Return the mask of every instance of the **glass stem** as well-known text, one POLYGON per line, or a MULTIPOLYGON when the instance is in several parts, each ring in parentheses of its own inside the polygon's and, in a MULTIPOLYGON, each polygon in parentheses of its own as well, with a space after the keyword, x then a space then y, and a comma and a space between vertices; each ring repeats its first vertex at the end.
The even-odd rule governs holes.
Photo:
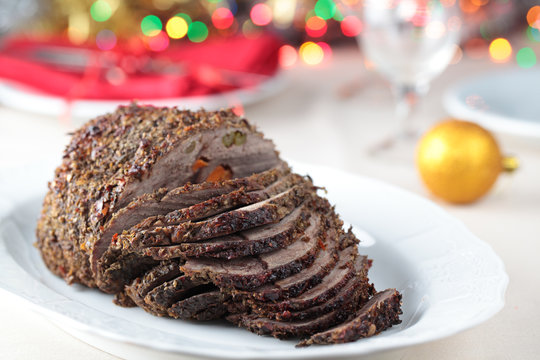
POLYGON ((428 85, 421 86, 417 84, 412 85, 408 84, 396 84, 393 88, 394 95, 396 100, 396 118, 398 122, 396 130, 397 130, 397 137, 410 137, 416 135, 417 129, 414 125, 412 120, 412 116, 417 107, 417 104, 420 99, 427 91, 428 85))

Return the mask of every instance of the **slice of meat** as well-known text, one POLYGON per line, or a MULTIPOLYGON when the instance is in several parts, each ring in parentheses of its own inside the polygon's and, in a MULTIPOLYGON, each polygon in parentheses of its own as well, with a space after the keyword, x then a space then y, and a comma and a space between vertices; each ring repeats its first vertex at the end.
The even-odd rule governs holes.
POLYGON ((227 313, 228 309, 227 304, 228 296, 222 294, 219 290, 215 290, 194 295, 187 298, 172 305, 168 310, 168 315, 174 318, 186 320, 190 320, 207 321, 221 318, 227 313))
POLYGON ((128 308, 131 307, 135 307, 138 305, 126 294, 125 290, 120 292, 116 293, 114 298, 113 301, 114 304, 119 306, 128 308))
POLYGON ((303 236, 285 248, 255 257, 242 258, 231 260, 209 259, 188 259, 182 267, 182 271, 195 278, 211 281, 221 288, 228 288, 246 290, 251 290, 271 282, 288 277, 310 266, 317 256, 322 241, 319 226, 321 219, 317 216, 310 216, 310 223, 303 236))
POLYGON ((297 185, 288 190, 261 202, 227 212, 199 222, 187 222, 174 226, 159 227, 149 230, 141 230, 133 232, 125 232, 119 237, 115 246, 127 249, 136 249, 147 247, 205 240, 211 238, 230 234, 263 225, 277 222, 290 213, 311 194, 311 190, 301 185, 297 185))
POLYGON ((244 188, 232 191, 209 199, 188 207, 175 210, 168 213, 162 216, 148 217, 135 226, 131 231, 144 230, 171 225, 177 225, 187 221, 196 221, 216 215, 232 209, 257 203, 279 194, 287 190, 296 184, 299 185, 307 184, 304 178, 295 174, 290 174, 280 179, 263 189, 251 191, 248 191, 244 188))
POLYGON ((401 294, 394 289, 388 289, 374 295, 361 309, 356 312, 352 319, 334 328, 313 335, 309 338, 299 343, 297 346, 308 346, 312 344, 331 344, 351 342, 362 338, 372 336, 394 325, 401 323, 398 315, 402 314, 401 307, 401 294))
POLYGON ((281 339, 285 339, 295 337, 300 337, 323 331, 346 320, 355 309, 355 304, 352 298, 348 298, 338 309, 310 320, 294 322, 285 322, 276 320, 272 320, 265 317, 260 317, 254 314, 248 315, 234 315, 226 317, 228 320, 257 334, 262 335, 269 335, 281 339))
POLYGON ((176 302, 191 296, 202 291, 201 287, 207 286, 204 289, 209 290, 216 288, 211 284, 207 284, 204 282, 192 279, 182 274, 174 279, 167 281, 147 292, 147 293, 144 297, 144 301, 146 305, 146 310, 157 316, 168 316, 168 308, 176 302))
POLYGON ((275 168, 243 178, 229 180, 217 183, 188 184, 167 192, 165 188, 140 196, 123 208, 114 213, 105 226, 100 237, 95 241, 91 259, 93 274, 104 270, 96 268, 98 261, 109 247, 112 241, 125 230, 135 226, 135 229, 150 227, 153 222, 157 222, 165 215, 172 212, 180 212, 185 220, 196 220, 220 212, 220 206, 227 210, 226 205, 256 197, 245 195, 246 190, 249 194, 258 191, 262 191, 284 177, 288 178, 290 170, 286 164, 282 163, 275 168), (229 199, 223 194, 232 193, 229 199))
POLYGON ((234 234, 209 240, 210 241, 191 243, 185 243, 177 245, 145 248, 142 252, 145 256, 150 256, 155 259, 160 260, 181 257, 202 257, 200 256, 230 259, 251 255, 256 255, 273 251, 287 246, 297 239, 302 233, 308 225, 311 212, 306 205, 302 205, 282 219, 279 223, 266 225, 234 234))
POLYGON ((372 261, 363 256, 356 259, 346 256, 342 256, 334 269, 324 278, 322 282, 307 291, 296 297, 277 302, 252 302, 252 306, 258 309, 258 313, 282 313, 286 311, 298 311, 318 305, 327 301, 334 296, 354 277, 359 276, 358 272, 352 262, 355 261, 360 262, 362 270, 362 276, 365 277, 372 261))
POLYGON ((152 309, 148 307, 144 300, 145 297, 151 290, 167 281, 171 280, 181 275, 180 266, 179 268, 180 263, 176 260, 161 263, 147 272, 144 276, 136 278, 130 285, 125 287, 125 292, 133 301, 136 304, 140 307, 150 312, 152 309))
POLYGON ((262 190, 286 175, 290 173, 290 169, 285 162, 280 162, 277 166, 269 170, 253 174, 249 176, 240 178, 235 178, 218 182, 188 183, 172 190, 167 193, 162 200, 163 203, 174 203, 177 209, 191 206, 212 198, 241 189, 248 191, 262 190))
POLYGON ((295 297, 320 283, 325 276, 334 268, 338 259, 336 243, 333 237, 335 232, 335 228, 334 231, 325 233, 325 248, 321 249, 316 259, 310 267, 300 272, 271 284, 267 284, 252 291, 243 291, 237 290, 233 292, 235 299, 250 299, 265 302, 274 302, 288 298, 295 297))
POLYGON ((258 307, 252 308, 253 312, 267 318, 282 321, 301 321, 320 316, 335 310, 343 306, 351 299, 357 304, 364 304, 374 294, 374 287, 369 282, 369 280, 364 272, 364 262, 362 257, 356 257, 355 264, 356 275, 348 281, 346 285, 338 291, 336 295, 315 306, 306 308, 301 310, 293 311, 286 310, 281 312, 268 312, 258 307))
POLYGON ((270 335, 282 339, 294 337, 301 337, 325 330, 348 319, 350 315, 363 304, 366 303, 373 292, 373 288, 366 279, 354 278, 349 281, 347 286, 343 289, 334 297, 318 306, 295 312, 291 312, 287 311, 282 313, 272 314, 272 317, 262 316, 255 313, 249 315, 229 316, 228 319, 236 324, 260 335, 270 335))
POLYGON ((139 254, 135 253, 127 253, 109 249, 98 262, 97 266, 98 270, 97 274, 95 275, 96 283, 100 290, 107 293, 114 294, 123 290, 125 285, 129 284, 136 278, 143 275, 150 269, 156 266, 159 262, 149 257, 143 257, 139 254))
POLYGON ((273 284, 269 284, 250 292, 242 291, 235 291, 235 297, 265 302, 277 302, 284 299, 296 297, 320 283, 325 276, 333 269, 339 257, 342 261, 340 266, 346 263, 346 259, 351 259, 351 265, 357 252, 356 248, 357 238, 350 232, 342 232, 342 223, 326 199, 316 196, 310 205, 317 213, 322 214, 322 226, 325 232, 325 239, 323 249, 312 266, 297 274, 278 281, 273 284))
POLYGON ((333 297, 329 299, 325 302, 317 306, 293 312, 287 311, 280 313, 274 313, 269 318, 281 321, 302 321, 315 318, 327 313, 334 311, 344 306, 350 299, 359 304, 365 304, 373 294, 374 290, 372 284, 371 285, 367 279, 352 279, 348 284, 333 297))

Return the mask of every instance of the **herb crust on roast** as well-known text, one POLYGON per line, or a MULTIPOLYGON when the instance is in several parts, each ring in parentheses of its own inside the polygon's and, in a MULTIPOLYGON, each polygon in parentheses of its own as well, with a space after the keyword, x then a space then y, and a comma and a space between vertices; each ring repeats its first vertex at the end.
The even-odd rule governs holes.
POLYGON ((269 335, 280 339, 304 338, 300 345, 343 343, 374 335, 400 322, 401 294, 394 289, 377 292, 367 276, 373 261, 358 253, 358 240, 351 229, 347 230, 331 203, 321 196, 309 176, 297 175, 280 157, 273 144, 244 119, 227 110, 209 112, 131 105, 90 121, 74 133, 46 194, 37 227, 37 246, 47 267, 70 284, 79 283, 115 295, 114 303, 121 306, 137 306, 153 315, 184 320, 205 321, 223 319, 260 335, 269 335))

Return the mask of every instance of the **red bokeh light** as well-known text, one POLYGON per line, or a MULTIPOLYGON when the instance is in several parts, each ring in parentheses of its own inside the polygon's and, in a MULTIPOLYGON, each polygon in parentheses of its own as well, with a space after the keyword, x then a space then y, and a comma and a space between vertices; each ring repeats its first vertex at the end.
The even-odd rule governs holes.
POLYGON ((262 3, 257 3, 259 4, 254 5, 250 12, 250 16, 252 21, 255 25, 262 26, 268 25, 272 20, 272 12, 271 8, 267 5, 262 3))
POLYGON ((355 16, 350 15, 345 17, 342 21, 340 26, 341 26, 342 33, 346 36, 351 37, 357 36, 362 30, 363 26, 361 20, 359 19, 355 16))
POLYGON ((233 23, 234 21, 234 17, 232 13, 229 9, 225 8, 218 8, 213 12, 212 17, 212 22, 214 26, 218 29, 226 29, 230 27, 233 23))
POLYGON ((280 48, 279 53, 279 62, 282 67, 287 68, 293 66, 296 62, 298 58, 298 55, 296 49, 290 45, 284 45, 280 48))
POLYGON ((169 38, 165 32, 161 31, 158 35, 151 37, 147 38, 147 45, 149 49, 153 51, 158 52, 162 51, 168 48, 169 44, 169 38))
POLYGON ((313 16, 308 19, 306 23, 305 30, 308 35, 312 37, 320 37, 324 35, 326 33, 327 29, 327 25, 325 20, 317 16, 313 16))

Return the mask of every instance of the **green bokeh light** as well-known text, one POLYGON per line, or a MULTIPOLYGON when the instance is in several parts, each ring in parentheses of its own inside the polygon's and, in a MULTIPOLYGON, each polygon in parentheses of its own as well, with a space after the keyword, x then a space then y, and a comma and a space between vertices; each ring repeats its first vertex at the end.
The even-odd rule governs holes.
POLYGON ((112 9, 109 3, 105 0, 96 0, 92 5, 90 9, 90 13, 92 18, 96 21, 99 22, 103 22, 107 20, 111 17, 112 13, 112 9))
POLYGON ((314 16, 317 16, 314 10, 311 10, 307 12, 305 17, 305 21, 306 23, 309 19, 310 18, 314 16))
POLYGON ((531 48, 527 47, 526 47, 519 50, 516 55, 516 60, 518 64, 521 68, 528 68, 532 67, 536 64, 537 60, 536 56, 534 52, 531 48))
POLYGON ((200 42, 204 41, 207 38, 208 34, 208 30, 207 26, 203 23, 199 21, 194 21, 196 22, 193 22, 189 25, 187 35, 189 39, 193 42, 200 42))
POLYGON ((526 31, 528 39, 531 41, 538 42, 540 42, 540 30, 529 26, 526 31))
POLYGON ((333 0, 318 0, 316 4, 315 5, 314 12, 315 10, 316 15, 326 20, 327 20, 333 17, 336 12, 336 5, 333 0))
POLYGON ((184 19, 189 26, 192 22, 192 20, 191 18, 188 14, 184 13, 179 13, 174 16, 180 17, 184 19))
POLYGON ((339 9, 340 8, 336 8, 335 15, 334 13, 333 19, 339 22, 341 22, 344 18, 343 14, 342 13, 339 9))
POLYGON ((162 30, 163 26, 161 21, 157 16, 153 15, 149 15, 145 17, 144 17, 142 21, 141 22, 141 29, 144 35, 149 36, 156 36, 162 30))

